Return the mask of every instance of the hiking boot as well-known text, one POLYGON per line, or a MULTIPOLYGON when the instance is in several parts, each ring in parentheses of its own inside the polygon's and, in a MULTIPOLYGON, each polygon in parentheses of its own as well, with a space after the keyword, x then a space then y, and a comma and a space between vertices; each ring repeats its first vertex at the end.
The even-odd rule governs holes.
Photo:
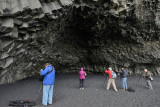
POLYGON ((41 106, 46 106, 48 105, 41 104, 41 106))
POLYGON ((82 88, 79 89, 82 90, 82 88))
POLYGON ((125 91, 125 89, 121 89, 121 91, 125 91))
POLYGON ((48 103, 47 103, 49 105, 53 105, 48 103))
POLYGON ((84 88, 81 89, 84 90, 84 88))

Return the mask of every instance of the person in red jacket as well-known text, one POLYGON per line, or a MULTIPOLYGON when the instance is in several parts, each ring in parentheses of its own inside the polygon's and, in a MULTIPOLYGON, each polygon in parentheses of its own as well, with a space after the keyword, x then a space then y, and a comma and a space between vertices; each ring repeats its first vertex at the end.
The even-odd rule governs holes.
POLYGON ((105 71, 105 74, 106 72, 109 76, 108 83, 107 84, 107 88, 105 89, 109 90, 110 86, 111 82, 112 84, 114 89, 117 93, 117 89, 115 84, 115 80, 116 79, 112 78, 112 72, 114 72, 110 66, 108 69, 108 70, 105 71))

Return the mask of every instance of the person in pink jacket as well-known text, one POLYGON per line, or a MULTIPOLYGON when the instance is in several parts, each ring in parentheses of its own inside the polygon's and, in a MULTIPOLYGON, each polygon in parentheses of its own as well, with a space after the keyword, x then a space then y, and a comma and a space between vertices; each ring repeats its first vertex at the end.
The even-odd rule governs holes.
POLYGON ((79 76, 80 86, 79 84, 80 90, 83 90, 84 88, 84 80, 86 75, 87 75, 85 71, 84 72, 82 67, 80 72, 79 70, 79 76))

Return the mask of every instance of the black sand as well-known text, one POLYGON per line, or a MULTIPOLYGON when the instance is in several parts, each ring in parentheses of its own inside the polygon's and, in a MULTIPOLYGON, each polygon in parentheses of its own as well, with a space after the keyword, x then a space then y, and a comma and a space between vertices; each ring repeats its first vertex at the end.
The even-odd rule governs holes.
MULTIPOLYGON (((140 76, 129 76, 128 79, 128 86, 131 87, 136 90, 135 94, 134 92, 120 91, 122 82, 119 78, 116 79, 116 83, 118 90, 119 88, 118 92, 114 92, 114 91, 112 87, 108 92, 106 89, 107 80, 105 83, 105 85, 103 85, 105 79, 105 75, 89 75, 86 77, 85 84, 85 89, 83 90, 79 90, 78 86, 79 84, 78 75, 74 74, 57 74, 56 76, 56 80, 55 85, 56 95, 58 96, 58 100, 54 101, 52 105, 48 105, 48 107, 160 107, 160 78, 158 77, 154 77, 154 81, 152 83, 154 89, 150 90, 145 87, 146 85, 145 81, 142 78, 137 87, 136 89, 136 82, 138 81, 139 77, 140 76)), ((30 78, 28 79, 22 80, 10 85, 1 85, 0 88, 0 107, 8 107, 8 102, 12 100, 24 100, 28 99, 32 101, 34 98, 41 85, 37 78, 30 78)), ((41 91, 36 101, 37 105, 34 107, 43 107, 41 104, 42 92, 43 91, 41 91)))

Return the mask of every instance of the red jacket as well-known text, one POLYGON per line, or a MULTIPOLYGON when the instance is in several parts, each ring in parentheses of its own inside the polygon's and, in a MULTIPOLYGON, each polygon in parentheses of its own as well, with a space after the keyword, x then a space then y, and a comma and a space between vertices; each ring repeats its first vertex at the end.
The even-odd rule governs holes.
POLYGON ((110 70, 106 70, 105 73, 109 74, 109 78, 111 78, 112 74, 110 70))

